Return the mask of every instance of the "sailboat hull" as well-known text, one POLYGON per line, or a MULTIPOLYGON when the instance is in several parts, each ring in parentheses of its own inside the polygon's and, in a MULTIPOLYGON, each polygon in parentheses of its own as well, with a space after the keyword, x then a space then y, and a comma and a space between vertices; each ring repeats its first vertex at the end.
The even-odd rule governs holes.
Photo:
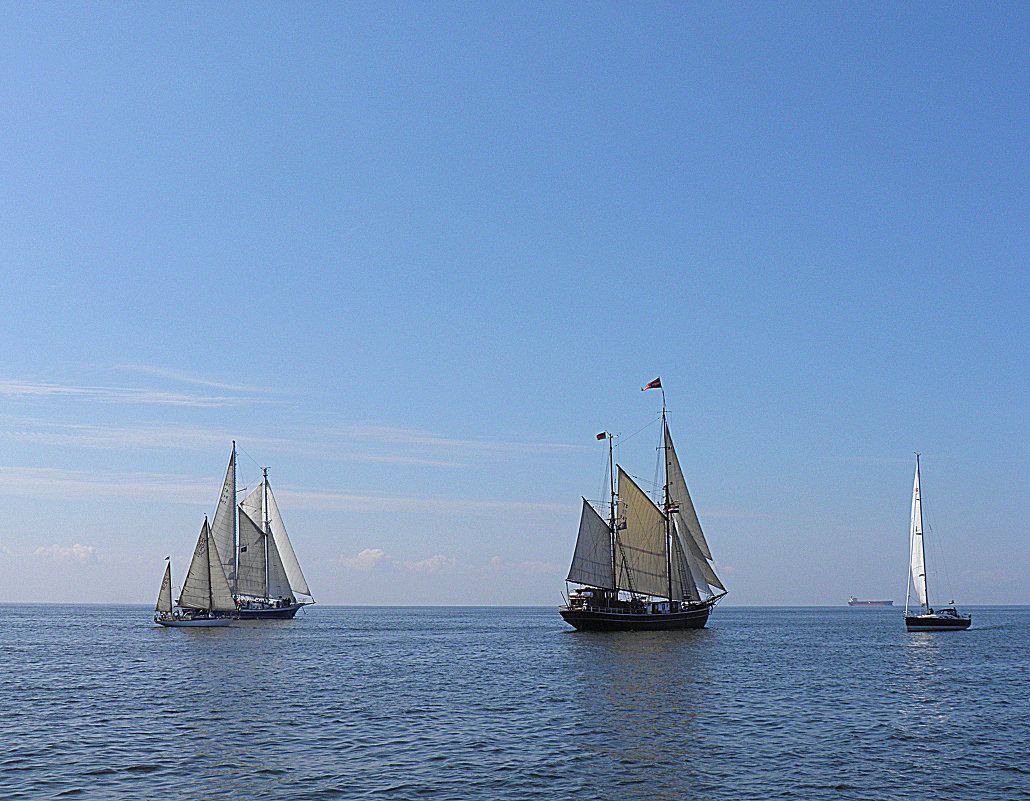
POLYGON ((940 616, 932 615, 905 615, 906 630, 910 632, 967 630, 971 624, 971 616, 956 617, 948 616, 940 616))
POLYGON ((240 608, 234 615, 235 619, 246 620, 292 619, 296 614, 305 604, 296 603, 288 606, 278 607, 270 607, 256 606, 248 608, 240 608))
POLYGON ((227 617, 211 618, 165 618, 155 614, 154 622, 164 627, 190 628, 227 627, 231 625, 231 618, 227 617))
POLYGON ((711 609, 711 605, 703 605, 691 609, 669 613, 644 614, 607 611, 595 609, 577 609, 561 608, 560 613, 564 620, 577 630, 592 631, 645 631, 691 629, 699 629, 705 627, 711 609))

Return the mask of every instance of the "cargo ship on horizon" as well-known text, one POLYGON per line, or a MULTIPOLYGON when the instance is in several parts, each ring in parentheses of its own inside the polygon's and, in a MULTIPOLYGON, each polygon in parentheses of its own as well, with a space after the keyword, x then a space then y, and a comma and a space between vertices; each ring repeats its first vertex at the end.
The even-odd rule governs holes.
POLYGON ((893 600, 859 600, 856 596, 851 596, 848 601, 848 606, 865 606, 888 607, 893 606, 893 600))

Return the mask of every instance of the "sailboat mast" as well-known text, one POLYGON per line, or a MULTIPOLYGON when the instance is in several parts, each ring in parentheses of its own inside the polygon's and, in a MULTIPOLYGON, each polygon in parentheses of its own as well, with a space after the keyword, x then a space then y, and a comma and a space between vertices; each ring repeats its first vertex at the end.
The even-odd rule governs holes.
POLYGON ((205 536, 205 547, 208 572, 208 589, 209 599, 208 610, 213 612, 213 581, 211 561, 211 538, 206 515, 205 516, 204 534, 205 536))
POLYGON ((268 481, 267 477, 268 467, 263 468, 263 497, 264 519, 264 549, 265 567, 264 571, 265 581, 265 598, 269 598, 269 586, 268 577, 269 555, 270 527, 270 523, 268 515, 268 481))
POLYGON ((663 388, 662 432, 662 458, 665 478, 664 485, 664 517, 668 586, 668 596, 671 603, 673 599, 672 586, 672 574, 670 516, 669 510, 670 504, 668 468, 668 458, 666 442, 667 438, 665 400, 663 388))
POLYGON ((615 479, 613 469, 613 456, 612 435, 606 432, 609 445, 609 466, 610 488, 610 512, 609 523, 612 560, 612 587, 617 597, 618 591, 617 583, 616 560, 616 541, 615 518, 615 506, 616 500, 615 479))
POLYGON ((925 600, 925 607, 929 610, 930 604, 928 588, 926 560, 925 553, 925 540, 923 532, 923 526, 921 500, 921 482, 919 460, 919 453, 916 453, 916 498, 918 505, 916 524, 916 528, 919 538, 919 545, 921 552, 923 592, 925 600))
POLYGON ((237 468, 236 455, 236 444, 233 440, 231 457, 233 480, 232 484, 233 496, 232 503, 233 507, 231 512, 233 530, 232 539, 234 555, 233 560, 233 595, 237 595, 238 589, 239 560, 238 523, 238 510, 236 504, 237 468))

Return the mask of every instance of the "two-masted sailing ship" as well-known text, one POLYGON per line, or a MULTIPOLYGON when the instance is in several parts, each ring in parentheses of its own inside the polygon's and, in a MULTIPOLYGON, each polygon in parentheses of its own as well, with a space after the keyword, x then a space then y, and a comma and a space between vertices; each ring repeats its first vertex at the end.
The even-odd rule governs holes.
POLYGON ((927 582, 922 509, 920 487, 919 454, 916 454, 916 464, 910 523, 910 566, 905 615, 906 631, 940 631, 969 629, 971 622, 971 614, 960 615, 952 601, 951 606, 935 610, 930 604, 927 582), (911 603, 914 589, 918 605, 911 603))
POLYGON ((237 505, 237 451, 234 443, 224 483, 211 526, 211 535, 237 606, 236 618, 245 619, 292 619, 300 608, 314 601, 285 528, 268 479, 268 468, 263 469, 262 481, 237 505), (306 600, 298 599, 298 595, 308 596, 306 600))
POLYGON ((248 619, 292 619, 300 608, 314 601, 288 536, 268 480, 268 469, 264 468, 261 482, 237 505, 237 453, 234 441, 229 464, 216 510, 210 527, 206 518, 179 598, 173 607, 170 562, 166 567, 155 611, 155 622, 167 626, 221 626, 229 624, 229 618, 248 619))
POLYGON ((168 561, 159 592, 154 617, 155 622, 165 627, 222 627, 230 625, 231 617, 237 612, 237 604, 230 591, 222 565, 212 539, 206 516, 179 597, 173 607, 172 598, 171 565, 168 561))
MULTIPOLYGON (((578 585, 559 612, 566 622, 580 630, 649 630, 703 628, 712 609, 727 592, 711 565, 712 557, 686 485, 667 424, 663 390, 662 443, 664 482, 658 502, 651 499, 621 466, 613 465, 612 433, 603 432, 596 437, 608 440, 610 489, 607 520, 585 497, 574 555, 566 582, 578 585)), ((662 388, 659 378, 643 388, 662 388)))

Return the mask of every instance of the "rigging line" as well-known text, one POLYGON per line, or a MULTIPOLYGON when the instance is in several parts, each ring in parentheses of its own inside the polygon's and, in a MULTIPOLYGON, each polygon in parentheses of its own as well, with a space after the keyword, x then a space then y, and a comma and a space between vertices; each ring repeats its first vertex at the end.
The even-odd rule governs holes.
POLYGON ((646 424, 642 427, 636 431, 631 434, 624 436, 619 435, 622 441, 628 441, 635 437, 639 434, 644 431, 651 426, 656 424, 660 419, 660 417, 656 417, 655 419, 646 424))
POLYGON ((265 466, 260 464, 251 454, 240 446, 238 440, 236 447, 237 452, 241 452, 247 456, 259 469, 265 469, 265 466))

